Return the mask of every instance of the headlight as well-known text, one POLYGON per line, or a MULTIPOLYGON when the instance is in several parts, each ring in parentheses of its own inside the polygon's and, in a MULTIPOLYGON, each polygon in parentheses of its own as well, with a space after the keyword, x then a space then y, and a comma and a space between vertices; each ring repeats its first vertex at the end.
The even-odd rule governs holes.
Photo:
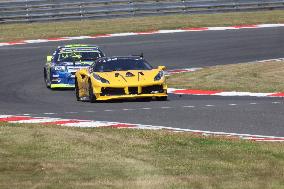
POLYGON ((164 71, 159 71, 159 73, 155 76, 154 81, 158 81, 162 79, 164 76, 164 71))
POLYGON ((56 71, 63 71, 61 72, 65 71, 65 66, 55 66, 54 69, 56 71))
POLYGON ((94 73, 93 74, 93 75, 96 80, 102 82, 100 83, 105 83, 109 84, 111 83, 107 80, 94 73))

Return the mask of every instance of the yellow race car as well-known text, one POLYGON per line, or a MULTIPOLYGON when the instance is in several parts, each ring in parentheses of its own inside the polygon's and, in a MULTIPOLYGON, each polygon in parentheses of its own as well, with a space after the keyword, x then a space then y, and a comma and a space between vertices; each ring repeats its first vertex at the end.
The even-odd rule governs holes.
POLYGON ((79 101, 88 101, 92 102, 115 99, 146 98, 154 98, 158 100, 167 100, 167 88, 164 71, 165 66, 159 66, 158 68, 154 68, 141 56, 128 56, 126 57, 105 57, 98 59, 88 68, 78 70, 75 74, 75 83, 76 99, 79 101))

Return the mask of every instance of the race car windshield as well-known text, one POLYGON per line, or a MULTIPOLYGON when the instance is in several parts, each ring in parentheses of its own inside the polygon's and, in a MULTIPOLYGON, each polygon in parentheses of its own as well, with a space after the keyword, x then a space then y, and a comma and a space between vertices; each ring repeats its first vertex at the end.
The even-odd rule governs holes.
POLYGON ((142 59, 122 59, 114 58, 112 59, 106 59, 100 60, 94 64, 93 70, 96 72, 105 72, 118 71, 137 70, 149 70, 153 69, 151 65, 146 61, 142 59))
MULTIPOLYGON (((78 58, 75 58, 75 61, 93 61, 101 57, 103 57, 103 54, 99 52, 74 52, 76 56, 77 54, 78 56, 78 58)), ((58 60, 60 62, 72 62, 74 61, 74 57, 72 57, 72 53, 63 53, 59 55, 58 60)))

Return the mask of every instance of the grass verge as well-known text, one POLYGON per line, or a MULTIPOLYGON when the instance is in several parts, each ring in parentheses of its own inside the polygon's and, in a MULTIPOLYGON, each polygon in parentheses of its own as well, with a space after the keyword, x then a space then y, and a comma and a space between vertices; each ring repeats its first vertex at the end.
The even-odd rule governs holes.
POLYGON ((213 14, 191 15, 175 15, 165 16, 143 17, 115 19, 93 20, 73 21, 55 22, 39 23, 21 24, 0 24, 0 42, 4 42, 25 39, 33 39, 53 37, 71 36, 88 35, 92 35, 109 33, 126 32, 145 31, 163 29, 170 29, 192 27, 226 26, 236 25, 251 24, 274 23, 284 23, 284 11, 269 11, 253 12, 233 13, 213 14))
POLYGON ((176 74, 169 77, 167 81, 170 87, 192 89, 214 90, 235 91, 258 92, 284 92, 284 61, 269 61, 271 62, 257 63, 259 62, 251 63, 246 63, 230 65, 224 65, 209 67, 199 70, 195 72, 185 73, 176 74))
POLYGON ((94 129, 86 129, 36 125, 0 123, 0 188, 54 188, 135 188, 203 188, 217 189, 224 188, 245 188, 256 189, 284 188, 284 143, 259 143, 236 140, 235 141, 216 138, 194 136, 188 133, 171 133, 164 131, 149 131, 141 130, 100 128, 94 129))

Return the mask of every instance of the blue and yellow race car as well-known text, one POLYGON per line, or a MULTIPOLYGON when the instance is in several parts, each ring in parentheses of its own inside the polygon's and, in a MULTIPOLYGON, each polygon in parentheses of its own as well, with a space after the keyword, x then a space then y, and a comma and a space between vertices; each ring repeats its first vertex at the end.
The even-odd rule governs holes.
POLYGON ((72 44, 74 45, 59 46, 55 51, 52 56, 47 56, 47 61, 44 68, 44 80, 47 88, 52 88, 50 89, 59 88, 75 88, 75 72, 80 69, 87 68, 97 59, 106 56, 103 52, 98 46, 94 45, 76 44, 72 44))

